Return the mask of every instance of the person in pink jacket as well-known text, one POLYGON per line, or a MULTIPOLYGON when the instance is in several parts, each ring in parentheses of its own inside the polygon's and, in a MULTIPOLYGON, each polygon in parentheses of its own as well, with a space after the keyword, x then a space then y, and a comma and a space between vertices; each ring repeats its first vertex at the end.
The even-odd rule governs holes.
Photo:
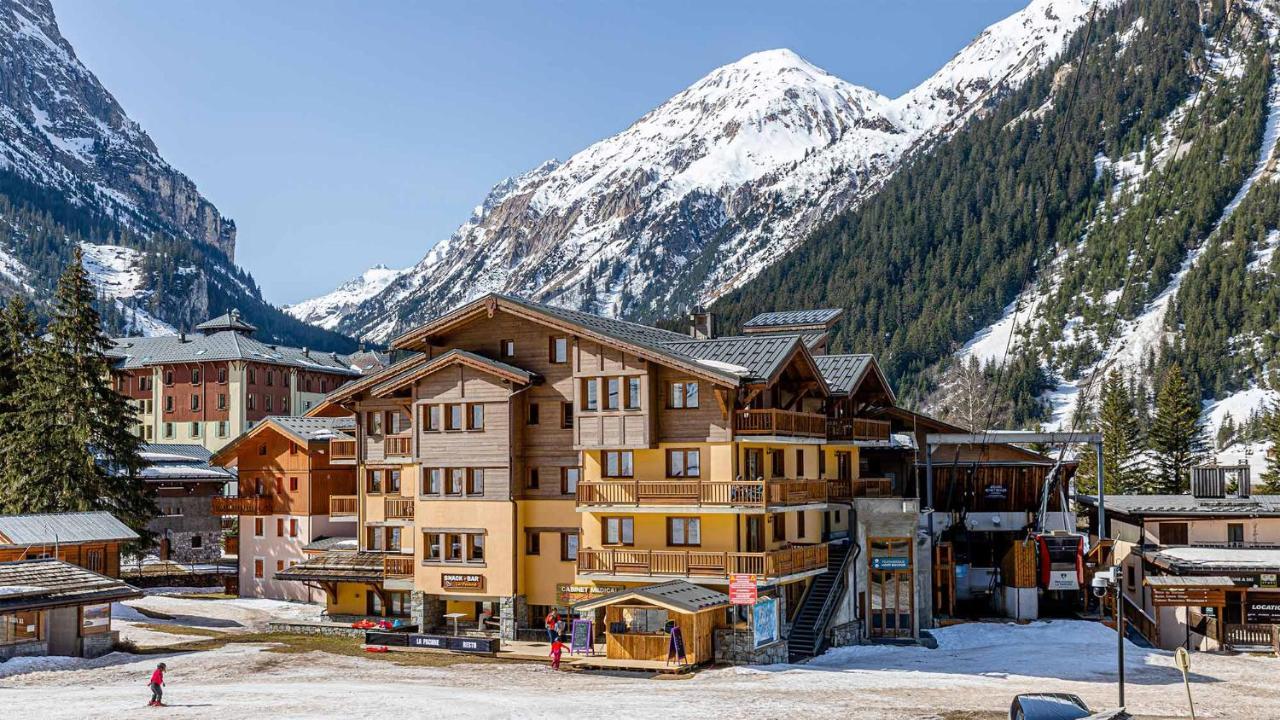
POLYGON ((166 669, 166 664, 162 662, 157 665, 150 678, 149 685, 152 692, 152 698, 148 705, 151 706, 164 706, 162 700, 164 681, 164 673, 166 669))

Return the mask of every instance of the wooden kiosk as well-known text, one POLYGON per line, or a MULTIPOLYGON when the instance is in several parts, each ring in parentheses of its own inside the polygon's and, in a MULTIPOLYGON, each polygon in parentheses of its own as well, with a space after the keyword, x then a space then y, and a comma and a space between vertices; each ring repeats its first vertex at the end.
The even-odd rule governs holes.
POLYGON ((671 658, 671 666, 690 666, 708 662, 714 659, 712 640, 714 629, 724 625, 729 598, 723 593, 682 580, 674 580, 660 584, 631 588, 599 597, 574 606, 574 613, 605 608, 606 657, 611 660, 667 664, 671 648, 673 628, 677 628, 683 640, 685 654, 683 659, 671 658))

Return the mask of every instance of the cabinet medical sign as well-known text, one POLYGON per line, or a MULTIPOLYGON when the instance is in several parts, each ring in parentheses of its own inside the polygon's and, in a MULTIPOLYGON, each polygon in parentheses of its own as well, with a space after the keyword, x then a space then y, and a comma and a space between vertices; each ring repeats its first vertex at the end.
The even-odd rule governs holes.
POLYGON ((736 605, 755 605, 758 596, 757 583, 757 576, 753 574, 746 574, 736 573, 730 575, 729 592, 730 603, 736 605))
POLYGON ((470 590, 483 591, 485 587, 485 580, 484 576, 475 574, 442 574, 441 585, 444 590, 470 590))

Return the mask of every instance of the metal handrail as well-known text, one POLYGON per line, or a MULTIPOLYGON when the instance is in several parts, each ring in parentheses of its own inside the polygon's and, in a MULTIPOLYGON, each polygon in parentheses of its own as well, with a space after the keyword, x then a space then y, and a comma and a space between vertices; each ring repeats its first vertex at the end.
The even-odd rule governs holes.
MULTIPOLYGON (((835 600, 843 589, 846 583, 848 565, 853 554, 851 551, 846 551, 838 569, 838 574, 824 603, 815 622, 814 628, 815 632, 815 642, 814 649, 815 655, 821 652, 826 640, 826 626, 834 609, 835 600)), ((812 584, 808 592, 812 592, 812 584)))

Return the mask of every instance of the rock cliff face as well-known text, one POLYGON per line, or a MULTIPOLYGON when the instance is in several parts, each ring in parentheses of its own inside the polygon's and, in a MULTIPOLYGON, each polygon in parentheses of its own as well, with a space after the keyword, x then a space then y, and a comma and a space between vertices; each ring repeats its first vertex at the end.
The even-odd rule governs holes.
POLYGON ((377 295, 326 317, 327 325, 377 341, 487 291, 500 290, 603 314, 650 320, 678 313, 693 304, 709 302, 746 282, 785 254, 818 225, 875 192, 906 158, 960 127, 968 117, 1056 57, 1088 14, 1091 0, 1034 0, 1027 8, 987 29, 926 82, 896 100, 841 80, 786 49, 756 53, 714 71, 614 136, 592 145, 561 164, 553 161, 496 185, 467 222, 377 295))
POLYGON ((141 231, 162 231, 215 247, 234 260, 236 225, 202 197, 191 180, 164 161, 148 134, 130 118, 91 72, 79 60, 70 44, 61 36, 49 0, 0 0, 0 169, 32 183, 64 194, 73 203, 98 209, 141 231))

